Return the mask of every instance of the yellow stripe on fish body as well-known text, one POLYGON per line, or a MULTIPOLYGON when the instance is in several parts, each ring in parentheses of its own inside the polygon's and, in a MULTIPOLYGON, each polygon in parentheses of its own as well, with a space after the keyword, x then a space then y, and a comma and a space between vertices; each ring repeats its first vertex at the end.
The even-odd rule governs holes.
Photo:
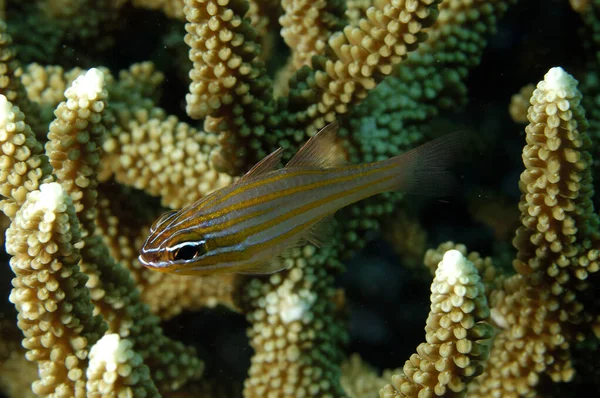
POLYGON ((283 151, 279 149, 263 159, 236 183, 212 193, 183 209, 163 215, 153 224, 149 236, 141 249, 139 260, 146 267, 160 271, 184 274, 206 274, 230 272, 264 274, 278 271, 283 268, 282 262, 273 261, 287 249, 309 241, 319 244, 319 237, 314 235, 314 226, 344 206, 382 192, 397 190, 430 193, 437 190, 449 176, 445 170, 460 142, 459 136, 454 134, 433 141, 404 154, 379 162, 357 165, 344 165, 342 153, 335 144, 337 124, 331 124, 323 129, 308 141, 283 169, 276 169, 283 151))

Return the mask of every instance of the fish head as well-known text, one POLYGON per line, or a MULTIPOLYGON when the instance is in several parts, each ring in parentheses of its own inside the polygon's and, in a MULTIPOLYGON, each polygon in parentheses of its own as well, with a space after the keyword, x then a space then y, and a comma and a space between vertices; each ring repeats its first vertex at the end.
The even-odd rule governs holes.
POLYGON ((185 228, 181 228, 181 224, 189 220, 188 208, 177 211, 170 211, 163 214, 152 224, 149 235, 141 248, 138 259, 143 266, 161 272, 186 274, 185 270, 190 268, 197 269, 208 252, 207 242, 202 235, 202 227, 201 223, 185 228))

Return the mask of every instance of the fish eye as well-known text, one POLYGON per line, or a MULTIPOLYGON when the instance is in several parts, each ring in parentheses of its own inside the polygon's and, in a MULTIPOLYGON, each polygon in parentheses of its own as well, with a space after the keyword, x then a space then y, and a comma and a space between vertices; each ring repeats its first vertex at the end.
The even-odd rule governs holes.
POLYGON ((193 242, 186 242, 179 244, 172 249, 171 250, 174 261, 187 261, 192 260, 206 253, 207 251, 206 246, 206 242, 203 240, 199 241, 193 242))

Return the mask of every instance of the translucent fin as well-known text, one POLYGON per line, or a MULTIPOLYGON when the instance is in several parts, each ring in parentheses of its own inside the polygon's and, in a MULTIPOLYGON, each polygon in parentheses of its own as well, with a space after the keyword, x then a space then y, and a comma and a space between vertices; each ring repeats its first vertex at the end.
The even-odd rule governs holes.
POLYGON ((262 263, 256 264, 239 271, 235 272, 239 274, 250 275, 271 274, 282 270, 287 268, 284 258, 280 256, 276 256, 276 257, 268 261, 262 263))
POLYGON ((408 152, 390 159, 387 161, 396 163, 398 167, 398 177, 396 189, 409 193, 430 196, 442 196, 454 193, 459 185, 456 177, 449 169, 457 160, 467 147, 469 136, 466 132, 460 131, 433 140, 408 152))
POLYGON ((339 126, 337 122, 332 122, 319 131, 317 134, 310 138, 286 165, 285 167, 307 167, 332 168, 344 164, 346 160, 344 154, 336 144, 336 134, 339 126))
MULTIPOLYGON (((241 274, 271 274, 288 268, 288 266, 285 259, 292 256, 294 249, 304 246, 309 242, 315 244, 308 236, 312 236, 312 230, 320 222, 305 230, 296 240, 287 247, 278 255, 267 261, 247 267, 235 272, 241 274)), ((324 237, 324 234, 319 236, 324 237)))
POLYGON ((333 234, 333 230, 332 223, 333 215, 328 215, 315 224, 308 232, 308 234, 305 239, 312 244, 318 247, 322 246, 329 241, 333 234))
POLYGON ((268 172, 275 170, 280 161, 282 156, 283 150, 282 148, 279 148, 273 152, 265 157, 251 168, 251 169, 238 180, 238 183, 250 180, 253 178, 268 172))

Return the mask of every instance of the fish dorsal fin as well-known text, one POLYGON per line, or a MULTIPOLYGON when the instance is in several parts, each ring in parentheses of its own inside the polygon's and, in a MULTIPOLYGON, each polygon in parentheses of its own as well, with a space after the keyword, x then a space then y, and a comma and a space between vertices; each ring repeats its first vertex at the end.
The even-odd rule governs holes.
POLYGON ((279 148, 273 152, 265 157, 256 164, 245 174, 238 180, 238 183, 248 181, 255 177, 274 170, 280 162, 282 156, 283 150, 282 148, 279 148))
POLYGON ((310 138, 287 164, 285 167, 306 167, 308 166, 322 168, 332 168, 344 164, 346 160, 344 154, 336 144, 336 134, 339 126, 337 122, 333 122, 320 130, 317 134, 310 138))

